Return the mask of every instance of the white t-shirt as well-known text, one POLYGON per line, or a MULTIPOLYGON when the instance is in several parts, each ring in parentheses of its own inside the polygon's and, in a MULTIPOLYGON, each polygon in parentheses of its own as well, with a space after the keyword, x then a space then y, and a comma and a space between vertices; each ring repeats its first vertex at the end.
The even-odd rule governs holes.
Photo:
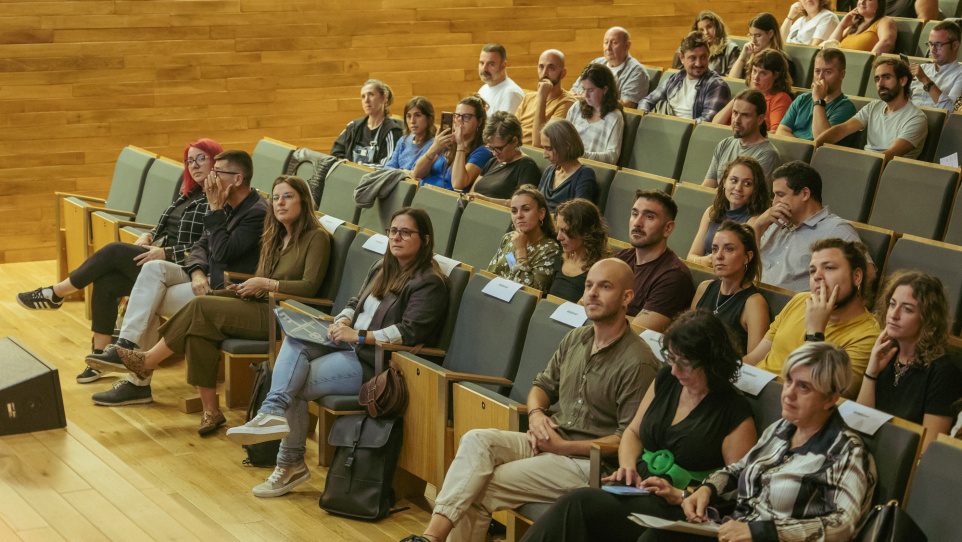
POLYGON ((830 10, 824 9, 810 20, 806 20, 806 16, 801 16, 793 22, 788 36, 787 43, 808 45, 814 39, 828 40, 831 35, 839 23, 838 16, 830 10))
POLYGON ((524 93, 520 86, 515 83, 512 79, 507 78, 503 81, 493 87, 486 84, 482 86, 478 93, 488 104, 487 115, 489 116, 498 111, 506 111, 512 114, 515 114, 524 97, 524 93))
POLYGON ((903 156, 912 159, 917 158, 923 149, 928 129, 926 115, 910 102, 896 112, 885 114, 886 104, 883 100, 876 100, 866 105, 856 113, 855 118, 862 124, 867 134, 867 142, 864 150, 876 152, 884 152, 898 139, 903 139, 911 143, 914 148, 903 156))
POLYGON ((691 119, 693 118, 693 107, 696 95, 696 86, 699 79, 691 79, 685 76, 683 83, 669 99, 669 104, 673 109, 676 117, 691 119))

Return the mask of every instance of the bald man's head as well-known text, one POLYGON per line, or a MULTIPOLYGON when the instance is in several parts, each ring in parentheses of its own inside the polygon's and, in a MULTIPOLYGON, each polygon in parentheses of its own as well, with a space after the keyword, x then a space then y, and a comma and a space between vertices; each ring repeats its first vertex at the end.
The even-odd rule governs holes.
POLYGON ((588 273, 585 285, 585 291, 582 300, 589 319, 595 322, 605 322, 620 318, 625 318, 627 307, 634 295, 633 287, 634 279, 631 268, 623 261, 613 258, 607 258, 599 261, 592 266, 588 273))
POLYGON ((627 30, 621 27, 612 27, 606 33, 604 37, 604 56, 609 67, 617 67, 624 63, 628 57, 631 44, 630 36, 627 30))
POLYGON ((539 58, 538 73, 539 80, 546 80, 555 85, 559 84, 566 74, 564 54, 560 51, 555 49, 550 49, 543 52, 539 58))

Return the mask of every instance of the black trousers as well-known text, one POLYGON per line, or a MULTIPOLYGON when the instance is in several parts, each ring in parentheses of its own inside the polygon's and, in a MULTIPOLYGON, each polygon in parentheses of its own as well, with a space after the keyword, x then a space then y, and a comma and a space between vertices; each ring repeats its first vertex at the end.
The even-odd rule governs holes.
POLYGON ((94 284, 91 303, 92 313, 92 323, 91 328, 94 333, 109 335, 113 334, 118 314, 118 302, 119 298, 129 295, 141 269, 132 258, 148 251, 148 248, 125 243, 115 242, 107 245, 97 251, 69 275, 72 285, 79 289, 94 284))

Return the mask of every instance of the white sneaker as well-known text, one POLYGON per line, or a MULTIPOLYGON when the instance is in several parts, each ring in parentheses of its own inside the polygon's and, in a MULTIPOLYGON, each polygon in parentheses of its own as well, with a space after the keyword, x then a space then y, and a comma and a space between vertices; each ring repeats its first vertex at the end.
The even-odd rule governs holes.
POLYGON ((253 488, 253 495, 260 497, 275 497, 283 495, 290 491, 297 486, 309 480, 311 476, 308 468, 302 460, 297 466, 286 468, 278 465, 270 477, 263 483, 253 488))
POLYGON ((227 438, 233 442, 244 445, 255 444, 268 441, 282 439, 290 433, 290 427, 285 417, 264 413, 258 413, 255 417, 244 425, 231 428, 227 431, 227 438))

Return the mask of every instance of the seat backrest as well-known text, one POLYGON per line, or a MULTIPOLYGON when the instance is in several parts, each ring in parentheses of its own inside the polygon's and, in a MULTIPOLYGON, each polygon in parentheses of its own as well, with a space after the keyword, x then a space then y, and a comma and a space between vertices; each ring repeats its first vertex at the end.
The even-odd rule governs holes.
POLYGON ((919 462, 914 474, 906 510, 926 536, 929 542, 950 542, 957 541, 959 537, 959 503, 962 499, 962 450, 958 446, 940 440, 931 443, 919 462))
POLYGON ((717 190, 690 183, 677 183, 672 198, 678 206, 678 212, 676 217, 674 230, 668 238, 668 245, 679 257, 684 258, 688 253, 697 234, 704 211, 713 204, 717 190))
POLYGON ((452 251, 462 212, 458 194, 432 185, 424 185, 417 190, 410 204, 413 207, 424 209, 431 218, 435 237, 434 244, 435 252, 445 256, 450 256, 452 251))
POLYGON ((860 222, 867 222, 884 161, 882 154, 834 145, 826 144, 817 149, 810 163, 822 178, 822 203, 828 205, 833 213, 843 218, 860 222))
POLYGON ((785 51, 789 56, 795 66, 794 72, 798 79, 793 81, 793 85, 797 87, 810 88, 812 84, 814 71, 814 63, 815 57, 820 48, 807 45, 789 44, 785 44, 785 51))
POLYGON ((798 160, 806 163, 810 163, 815 149, 814 142, 793 137, 779 136, 773 133, 769 133, 767 137, 777 150, 780 157, 780 164, 798 160))
POLYGON ((643 116, 640 122, 628 164, 629 168, 675 179, 679 177, 695 122, 691 120, 650 113, 643 116))
POLYGON ((872 79, 872 65, 876 56, 869 52, 841 49, 845 55, 846 59, 846 75, 842 84, 842 91, 850 97, 855 96, 865 96, 866 88, 868 81, 872 79))
POLYGON ((957 191, 954 200, 943 241, 950 244, 962 246, 962 200, 957 191))
POLYGON ((958 152, 962 147, 962 114, 953 113, 946 116, 946 118, 932 162, 938 163, 940 159, 958 152))
POLYGON ((332 300, 338 295, 350 248, 358 233, 354 228, 344 225, 339 225, 332 234, 332 242, 328 267, 325 277, 317 294, 319 298, 332 300))
POLYGON ((550 163, 544 158, 543 149, 529 146, 522 146, 521 149, 523 153, 533 159, 537 165, 540 173, 543 173, 546 168, 550 167, 550 163))
MULTIPOLYGON (((140 203, 142 190, 149 170, 157 157, 157 155, 136 147, 129 146, 122 149, 115 166, 113 176, 105 207, 109 209, 131 212, 136 212, 140 203)), ((181 171, 181 179, 183 175, 183 165, 181 171)))
POLYGON ((774 319, 782 310, 794 296, 796 292, 784 289, 773 285, 761 284, 758 288, 768 305, 770 318, 773 322, 774 319))
POLYGON ((472 275, 470 271, 460 266, 453 268, 447 279, 448 293, 448 304, 446 316, 438 341, 437 347, 443 350, 447 350, 450 346, 459 313, 460 305, 467 285, 472 275))
MULTIPOLYGON (((929 34, 934 27, 942 21, 937 20, 933 20, 926 23, 919 35, 915 50, 909 56, 915 56, 924 57, 928 56, 928 47, 926 44, 929 39, 929 34)), ((959 0, 939 0, 939 5, 942 15, 947 18, 955 16, 947 13, 947 9, 951 12, 955 12, 960 4, 959 0)))
POLYGON ((946 110, 929 107, 921 107, 919 108, 926 116, 928 130, 925 142, 921 154, 916 158, 921 161, 938 163, 937 149, 938 149, 947 115, 946 110))
POLYGON ((297 147, 280 141, 269 138, 264 138, 257 143, 252 157, 254 169, 251 184, 251 188, 270 194, 273 183, 278 176, 286 173, 288 163, 297 147))
POLYGON ((548 362, 557 350, 561 341, 573 328, 567 325, 552 319, 551 315, 564 301, 557 298, 539 300, 529 323, 523 345, 519 365, 508 397, 518 402, 525 403, 535 377, 548 366, 548 362))
POLYGON ((711 268, 685 261, 686 264, 689 268, 692 278, 692 283, 696 289, 703 282, 709 280, 713 280, 717 278, 714 274, 711 268))
POLYGON ((741 36, 728 36, 728 40, 736 44, 740 49, 744 48, 745 44, 749 41, 749 38, 741 36))
MULTIPOLYGON (((879 270, 884 269, 886 259, 891 248, 895 235, 895 231, 875 227, 860 223, 852 222, 860 239, 866 246, 875 266, 879 270)), ((877 276, 876 281, 881 277, 877 276)))
POLYGON ((354 189, 358 186, 361 177, 370 170, 359 165, 346 162, 342 162, 335 165, 329 172, 325 180, 323 193, 318 206, 318 211, 355 224, 359 222, 360 209, 357 208, 353 197, 354 189))
POLYGON ((783 385, 774 380, 767 383, 758 396, 744 395, 750 404, 757 433, 761 435, 768 427, 781 419, 781 403, 780 396, 782 391, 783 385))
POLYGON ((728 86, 732 97, 745 90, 748 88, 746 84, 744 79, 733 78, 729 77, 722 77, 728 86))
POLYGON ((900 425, 915 426, 902 420, 892 420, 884 424, 873 436, 860 434, 866 446, 875 459, 878 476, 876 491, 877 503, 886 503, 893 499, 903 502, 919 450, 921 439, 921 427, 917 426, 917 430, 900 425))
POLYGON ((417 182, 408 179, 398 183, 385 199, 377 198, 371 208, 360 209, 359 223, 360 227, 382 232, 390 228, 391 218, 394 213, 404 207, 409 206, 418 188, 417 182))
POLYGON ((731 127, 712 123, 702 123, 695 127, 690 138, 681 174, 678 180, 689 183, 700 184, 705 180, 716 146, 724 139, 732 135, 731 127))
POLYGON ((604 216, 608 224, 611 237, 624 241, 628 240, 629 222, 632 208, 636 199, 635 195, 637 190, 660 190, 670 195, 674 188, 674 180, 636 171, 623 169, 615 174, 609 189, 607 201, 605 207, 604 216))
POLYGON ((594 171, 597 188, 596 198, 595 202, 602 214, 604 214, 610 187, 617 170, 615 166, 585 159, 581 159, 582 163, 590 168, 594 171))
POLYGON ((892 53, 899 54, 914 55, 918 46, 919 40, 923 27, 923 22, 918 19, 912 19, 893 17, 891 18, 896 22, 897 30, 896 42, 892 53))
MULTIPOLYGON (((638 129, 643 113, 639 111, 626 108, 623 112, 624 122, 622 144, 618 162, 618 167, 627 167, 630 159, 638 129)), ((659 69, 659 75, 661 70, 659 69)))
POLYGON ((959 271, 962 267, 962 247, 955 246, 910 235, 904 235, 896 241, 888 258, 885 270, 886 276, 897 270, 917 270, 939 278, 944 286, 949 308, 950 327, 953 335, 958 335, 961 323, 960 312, 962 308, 962 275, 959 271))
POLYGON ((654 91, 655 88, 657 88, 663 73, 663 68, 658 68, 650 67, 646 66, 646 70, 649 77, 649 87, 648 92, 649 94, 654 91))
POLYGON ((888 163, 882 173, 877 193, 868 223, 871 225, 893 230, 900 233, 908 233, 931 239, 941 239, 945 230, 949 211, 959 180, 959 169, 902 158, 895 158, 888 163))
POLYGON ((384 256, 362 247, 375 232, 362 231, 356 235, 348 250, 340 282, 334 302, 331 314, 337 315, 346 305, 350 299, 358 294, 372 265, 384 256))
POLYGON ((142 192, 141 201, 135 219, 138 222, 146 224, 156 224, 163 213, 170 205, 176 196, 184 175, 184 165, 164 157, 153 161, 148 171, 142 192))
POLYGON ((461 217, 451 254, 452 258, 478 269, 486 269, 491 260, 496 254, 500 245, 501 239, 511 225, 510 209, 478 201, 474 201, 467 205, 461 217))

